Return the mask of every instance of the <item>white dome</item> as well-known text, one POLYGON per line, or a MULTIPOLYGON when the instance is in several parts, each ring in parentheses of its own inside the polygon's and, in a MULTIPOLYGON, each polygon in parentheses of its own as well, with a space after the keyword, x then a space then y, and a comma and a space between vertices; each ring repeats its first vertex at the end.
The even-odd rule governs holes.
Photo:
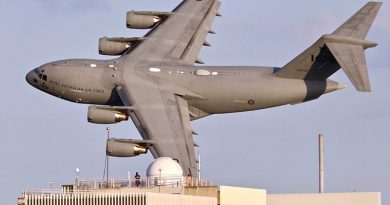
POLYGON ((166 157, 162 157, 157 159, 149 165, 149 166, 146 173, 147 177, 183 177, 183 171, 179 163, 171 158, 166 157))

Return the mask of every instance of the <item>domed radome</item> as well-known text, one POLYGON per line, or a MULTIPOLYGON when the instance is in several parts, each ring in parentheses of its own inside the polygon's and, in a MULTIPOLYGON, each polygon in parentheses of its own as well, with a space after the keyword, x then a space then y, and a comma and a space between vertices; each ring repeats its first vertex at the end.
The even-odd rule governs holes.
POLYGON ((160 186, 180 186, 183 181, 183 171, 179 163, 171 158, 167 157, 161 157, 152 162, 149 166, 146 172, 147 177, 149 182, 149 185, 160 186))

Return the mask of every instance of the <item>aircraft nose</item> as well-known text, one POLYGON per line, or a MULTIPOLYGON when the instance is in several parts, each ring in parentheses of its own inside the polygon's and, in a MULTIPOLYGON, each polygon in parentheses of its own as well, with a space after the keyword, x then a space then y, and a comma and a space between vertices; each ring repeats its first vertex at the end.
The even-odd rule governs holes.
POLYGON ((35 79, 36 82, 35 76, 36 76, 34 72, 32 71, 31 71, 27 73, 26 76, 26 80, 30 85, 35 86, 33 84, 35 79))

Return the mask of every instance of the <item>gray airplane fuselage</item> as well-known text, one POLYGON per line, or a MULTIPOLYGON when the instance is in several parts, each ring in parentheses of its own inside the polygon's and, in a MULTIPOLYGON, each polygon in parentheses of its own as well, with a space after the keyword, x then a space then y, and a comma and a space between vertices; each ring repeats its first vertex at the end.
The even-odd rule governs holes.
POLYGON ((215 114, 250 111, 290 104, 296 104, 316 99, 322 95, 343 88, 340 83, 327 79, 341 68, 357 90, 370 93, 371 89, 364 50, 374 47, 378 44, 365 38, 381 6, 379 2, 369 2, 348 20, 332 33, 323 35, 308 48, 282 67, 216 66, 193 66, 204 63, 198 56, 203 46, 211 46, 207 41, 208 34, 215 34, 212 28, 212 23, 215 17, 220 15, 218 11, 221 4, 221 0, 184 0, 172 12, 134 11, 127 12, 126 27, 134 29, 151 29, 142 37, 104 37, 99 39, 99 54, 121 56, 111 60, 76 59, 57 61, 43 65, 29 72, 26 77, 29 84, 42 91, 68 101, 93 105, 88 107, 88 122, 102 124, 112 124, 131 119, 143 140, 125 139, 113 139, 107 141, 106 154, 115 157, 133 157, 150 151, 154 158, 169 157, 177 160, 183 169, 183 175, 197 177, 197 162, 194 149, 197 145, 192 136, 197 134, 193 129, 190 121, 215 114))
MULTIPOLYGON (((149 83, 159 84, 160 81, 173 86, 165 89, 177 89, 179 96, 181 88, 192 92, 202 97, 187 99, 190 106, 197 108, 209 114, 215 114, 247 111, 303 102, 318 98, 322 94, 334 91, 342 88, 338 83, 330 80, 322 81, 312 81, 280 78, 273 75, 278 68, 267 67, 217 66, 150 66, 139 68, 125 68, 134 70, 134 74, 143 79, 146 87, 149 83), (206 75, 196 74, 198 70, 206 71, 206 75)), ((113 60, 98 60, 78 59, 57 61, 40 66, 27 74, 26 79, 31 85, 42 91, 65 100, 79 103, 103 105, 114 105, 118 106, 123 105, 115 89, 121 83, 124 65, 121 57, 113 60)))

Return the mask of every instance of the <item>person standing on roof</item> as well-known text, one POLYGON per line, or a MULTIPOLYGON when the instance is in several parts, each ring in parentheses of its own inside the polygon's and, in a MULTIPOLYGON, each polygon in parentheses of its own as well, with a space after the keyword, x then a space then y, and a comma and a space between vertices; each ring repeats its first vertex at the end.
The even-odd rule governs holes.
POLYGON ((140 178, 141 180, 141 178, 138 172, 136 172, 135 179, 135 183, 137 187, 139 187, 141 183, 140 178))

